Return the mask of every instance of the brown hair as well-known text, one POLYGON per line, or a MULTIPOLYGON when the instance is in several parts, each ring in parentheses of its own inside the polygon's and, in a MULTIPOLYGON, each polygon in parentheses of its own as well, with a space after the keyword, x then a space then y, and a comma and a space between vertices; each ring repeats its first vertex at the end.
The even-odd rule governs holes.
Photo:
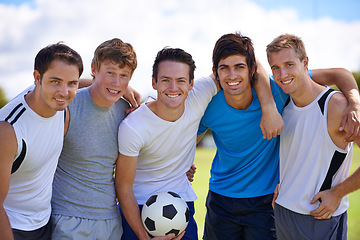
POLYGON ((221 60, 233 55, 241 55, 246 57, 246 61, 249 69, 249 78, 252 85, 257 78, 257 73, 256 75, 257 67, 256 60, 255 56, 254 49, 251 39, 242 35, 238 32, 232 34, 226 34, 220 37, 216 43, 213 52, 213 56, 212 58, 213 62, 213 66, 215 70, 216 74, 216 78, 218 78, 218 73, 217 71, 218 65, 221 60))
POLYGON ((280 50, 285 49, 294 49, 300 61, 303 61, 307 56, 304 44, 300 37, 290 34, 284 34, 275 38, 271 43, 267 45, 266 51, 268 60, 269 60, 269 58, 270 54, 279 52, 280 50))
POLYGON ((93 64, 95 69, 99 71, 101 64, 105 61, 110 61, 115 64, 119 64, 121 68, 128 66, 132 69, 131 74, 133 73, 137 66, 137 59, 136 54, 131 44, 125 43, 121 40, 117 38, 115 38, 104 42, 97 47, 94 53, 94 56, 92 60, 92 64, 93 64))

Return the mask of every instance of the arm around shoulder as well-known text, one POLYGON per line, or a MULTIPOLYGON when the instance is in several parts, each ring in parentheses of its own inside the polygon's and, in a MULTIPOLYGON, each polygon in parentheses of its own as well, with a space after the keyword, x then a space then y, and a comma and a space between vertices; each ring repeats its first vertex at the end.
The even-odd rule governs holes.
POLYGON ((348 131, 345 136, 346 141, 353 141, 359 139, 360 135, 360 98, 359 93, 358 86, 354 77, 351 72, 346 69, 342 68, 330 68, 328 69, 319 69, 313 70, 313 80, 318 83, 322 85, 335 85, 342 91, 346 98, 349 104, 345 110, 342 115, 342 119, 338 127, 342 131, 347 124, 348 131))
POLYGON ((262 112, 262 116, 260 126, 263 134, 263 138, 269 140, 274 137, 280 134, 283 127, 283 121, 281 116, 277 109, 272 93, 270 83, 270 79, 263 66, 257 60, 257 78, 254 83, 253 87, 257 94, 261 106, 262 112))

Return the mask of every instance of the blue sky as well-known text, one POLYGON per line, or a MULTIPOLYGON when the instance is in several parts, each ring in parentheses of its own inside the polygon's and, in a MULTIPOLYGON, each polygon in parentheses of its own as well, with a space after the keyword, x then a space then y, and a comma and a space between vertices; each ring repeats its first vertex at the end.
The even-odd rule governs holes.
POLYGON ((268 9, 272 9, 288 7, 297 9, 300 14, 300 19, 316 19, 324 17, 329 17, 340 20, 349 21, 360 20, 360 0, 252 0, 259 4, 268 9))
POLYGON ((344 67, 352 71, 360 71, 360 0, 303 0, 299 1, 291 0, 136 0, 22 0, 0 0, 0 85, 5 91, 8 98, 12 98, 25 87, 33 83, 32 74, 34 57, 41 48, 49 44, 62 41, 79 52, 84 60, 84 78, 90 78, 90 64, 94 50, 101 43, 111 38, 117 37, 133 45, 138 57, 138 65, 130 84, 145 96, 154 94, 151 85, 151 69, 156 53, 165 46, 179 47, 191 53, 197 65, 195 77, 207 76, 211 71, 211 56, 213 47, 217 39, 223 34, 239 31, 253 40, 257 56, 270 74, 271 72, 268 66, 265 51, 266 45, 275 37, 286 32, 298 35, 304 40, 310 62, 310 68, 344 67))
MULTIPOLYGON (((252 1, 268 9, 287 8, 295 8, 299 11, 301 19, 314 19, 322 17, 330 17, 336 19, 347 21, 352 21, 360 19, 360 0, 295 0, 254 0, 252 1)), ((32 0, 0 0, 0 3, 10 5, 14 5, 18 6, 25 2, 31 5, 35 2, 32 0)))

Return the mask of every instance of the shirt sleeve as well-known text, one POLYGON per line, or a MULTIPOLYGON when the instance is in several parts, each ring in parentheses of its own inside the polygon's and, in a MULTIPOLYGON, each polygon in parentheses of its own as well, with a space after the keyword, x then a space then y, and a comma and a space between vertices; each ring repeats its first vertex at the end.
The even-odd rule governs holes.
POLYGON ((204 77, 197 79, 194 81, 194 85, 192 90, 189 93, 188 100, 189 98, 189 103, 195 107, 203 114, 208 105, 212 98, 217 92, 217 88, 213 80, 209 77, 204 77))
POLYGON ((141 148, 143 146, 143 142, 141 138, 133 128, 126 123, 126 121, 124 121, 120 124, 118 134, 118 144, 119 152, 124 155, 134 157, 134 156, 138 156, 141 148))

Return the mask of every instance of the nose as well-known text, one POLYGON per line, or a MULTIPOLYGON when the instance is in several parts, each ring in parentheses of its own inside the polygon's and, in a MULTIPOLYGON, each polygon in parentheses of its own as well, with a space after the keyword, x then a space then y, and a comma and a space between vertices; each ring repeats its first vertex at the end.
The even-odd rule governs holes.
POLYGON ((121 82, 121 80, 120 76, 117 75, 113 77, 111 83, 113 86, 119 86, 121 82))
POLYGON ((177 82, 173 80, 171 82, 170 80, 169 88, 173 90, 178 88, 177 87, 177 85, 176 87, 177 83, 177 82))
POLYGON ((234 70, 233 69, 229 69, 229 73, 228 78, 231 80, 236 79, 236 75, 234 70))
POLYGON ((284 68, 280 68, 280 77, 283 78, 287 76, 287 72, 286 71, 284 68))
POLYGON ((58 92, 62 97, 63 95, 63 97, 68 95, 70 90, 68 86, 65 84, 63 84, 59 87, 58 92))

